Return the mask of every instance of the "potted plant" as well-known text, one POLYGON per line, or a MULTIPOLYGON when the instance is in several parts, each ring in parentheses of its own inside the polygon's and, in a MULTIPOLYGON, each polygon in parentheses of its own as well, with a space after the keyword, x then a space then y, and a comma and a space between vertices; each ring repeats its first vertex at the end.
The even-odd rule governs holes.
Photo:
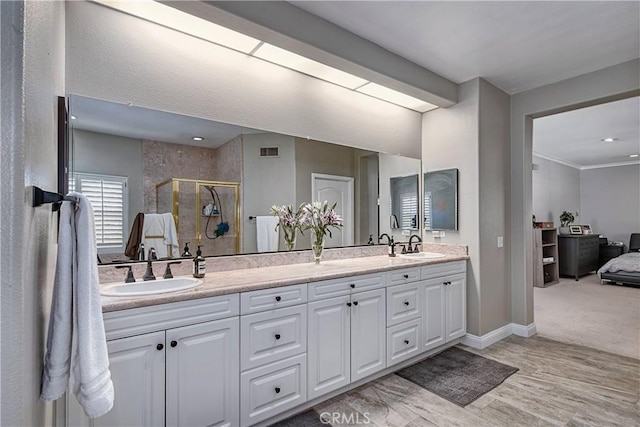
POLYGON ((572 213, 567 211, 563 211, 559 218, 560 220, 561 225, 560 223, 559 233, 562 234, 570 234, 569 229, 569 225, 570 225, 574 222, 576 217, 578 216, 578 212, 576 210, 575 215, 572 213))
POLYGON ((311 244, 315 263, 319 263, 323 252, 325 240, 325 235, 332 237, 331 228, 338 228, 342 227, 342 218, 335 212, 336 202, 330 208, 327 201, 323 203, 317 201, 303 206, 303 228, 311 230, 311 244))
POLYGON ((303 203, 295 211, 292 205, 274 206, 271 207, 271 214, 279 217, 279 222, 276 226, 276 229, 280 228, 283 233, 287 251, 295 250, 296 240, 296 233, 299 229, 302 235, 303 231, 303 224, 304 220, 303 203))

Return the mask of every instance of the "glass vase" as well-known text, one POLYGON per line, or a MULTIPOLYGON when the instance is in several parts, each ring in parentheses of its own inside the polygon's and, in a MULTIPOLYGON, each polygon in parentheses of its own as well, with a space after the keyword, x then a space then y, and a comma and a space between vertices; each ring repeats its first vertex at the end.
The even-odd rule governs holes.
POLYGON ((315 263, 319 263, 322 257, 325 242, 324 235, 316 235, 316 233, 311 233, 311 247, 313 255, 314 261, 315 263))
POLYGON ((285 226, 281 223, 281 228, 283 232, 284 242, 285 240, 285 246, 287 251, 291 251, 295 249, 296 243, 296 230, 285 226))

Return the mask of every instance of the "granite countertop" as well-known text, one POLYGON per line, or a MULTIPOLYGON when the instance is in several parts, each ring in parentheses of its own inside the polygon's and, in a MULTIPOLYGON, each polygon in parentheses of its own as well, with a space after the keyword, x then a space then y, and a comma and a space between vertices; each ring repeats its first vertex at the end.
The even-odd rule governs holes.
POLYGON ((398 257, 378 256, 325 261, 318 264, 312 263, 295 264, 244 269, 216 272, 208 272, 203 280, 203 284, 190 290, 154 295, 138 297, 109 297, 101 296, 103 312, 108 312, 149 306, 250 291, 331 279, 361 274, 380 272, 403 268, 436 264, 469 259, 467 255, 447 255, 443 258, 416 260, 398 257))

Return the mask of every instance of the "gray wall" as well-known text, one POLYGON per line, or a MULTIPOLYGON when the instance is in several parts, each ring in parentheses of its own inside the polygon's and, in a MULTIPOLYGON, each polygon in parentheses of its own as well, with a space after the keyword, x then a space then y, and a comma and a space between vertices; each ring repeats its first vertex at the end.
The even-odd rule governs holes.
POLYGON ((73 129, 73 163, 72 168, 74 172, 124 176, 128 177, 128 226, 131 226, 138 212, 145 212, 144 205, 144 178, 142 144, 142 140, 73 129))
MULTIPOLYGON (((243 215, 241 219, 243 226, 243 253, 253 253, 257 251, 256 230, 256 220, 249 221, 248 216, 270 215, 270 208, 274 205, 296 205, 295 154, 295 147, 294 138, 289 136, 269 133, 243 135, 243 146, 242 209, 243 215), (279 146, 279 157, 269 158, 259 158, 260 147, 279 146)), ((284 249, 282 235, 280 247, 284 249)))
POLYGON ((509 206, 507 202, 509 193, 509 161, 510 125, 509 121, 510 101, 509 95, 484 80, 480 79, 479 115, 479 226, 480 274, 480 334, 486 334, 511 322, 511 308, 509 278, 509 254, 510 234, 508 226, 509 206), (502 249, 497 247, 497 236, 503 236, 505 245, 502 249))
MULTIPOLYGON (((577 224, 582 223, 582 211, 580 205, 580 170, 560 163, 534 156, 532 162, 538 165, 538 170, 532 172, 532 212, 536 217, 536 221, 543 222, 553 221, 556 227, 560 226, 560 215, 564 210, 574 213, 578 211, 581 216, 575 220, 577 224)), ((534 133, 535 131, 535 120, 534 122, 534 133)))
POLYGON ((610 240, 617 241, 623 241, 628 248, 630 233, 640 233, 640 165, 621 166, 584 170, 580 171, 580 206, 581 206, 579 223, 591 225, 593 231, 598 234, 602 234, 610 240))
POLYGON ((0 209, 1 245, 1 352, 1 407, 0 424, 4 426, 43 426, 53 424, 52 405, 39 400, 43 357, 56 255, 57 223, 50 206, 32 208, 26 187, 36 185, 46 190, 56 191, 57 121, 57 95, 64 95, 64 4, 60 2, 17 2, 0 2, 1 29, 2 119, 1 157, 2 205, 0 209))
POLYGON ((133 104, 154 109, 210 119, 267 131, 381 151, 388 151, 392 141, 394 153, 415 157, 420 157, 420 132, 421 114, 371 97, 231 50, 91 2, 66 2, 67 19, 66 84, 69 93, 133 104))
MULTIPOLYGON (((479 168, 478 164, 479 112, 479 78, 459 85, 459 103, 446 109, 431 110, 423 115, 422 149, 423 172, 454 168, 459 168, 459 231, 446 230, 446 238, 437 240, 438 242, 463 244, 468 246, 470 259, 467 272, 467 331, 478 336, 480 332, 480 265, 479 220, 479 168)), ((434 241, 429 232, 425 234, 425 241, 434 241)))
POLYGON ((533 323, 533 277, 531 220, 532 216, 532 144, 533 118, 632 96, 636 96, 640 87, 640 59, 628 62, 517 94, 511 97, 511 139, 510 152, 511 158, 510 223, 512 244, 511 248, 512 318, 515 323, 526 325, 533 323))

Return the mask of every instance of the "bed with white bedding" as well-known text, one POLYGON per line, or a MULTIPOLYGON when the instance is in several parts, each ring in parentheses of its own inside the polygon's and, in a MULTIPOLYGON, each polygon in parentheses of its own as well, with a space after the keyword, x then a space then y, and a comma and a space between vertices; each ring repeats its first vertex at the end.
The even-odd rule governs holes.
POLYGON ((633 233, 630 238, 629 253, 626 253, 610 260, 599 269, 597 273, 603 283, 606 281, 624 284, 640 285, 640 233, 633 233))

